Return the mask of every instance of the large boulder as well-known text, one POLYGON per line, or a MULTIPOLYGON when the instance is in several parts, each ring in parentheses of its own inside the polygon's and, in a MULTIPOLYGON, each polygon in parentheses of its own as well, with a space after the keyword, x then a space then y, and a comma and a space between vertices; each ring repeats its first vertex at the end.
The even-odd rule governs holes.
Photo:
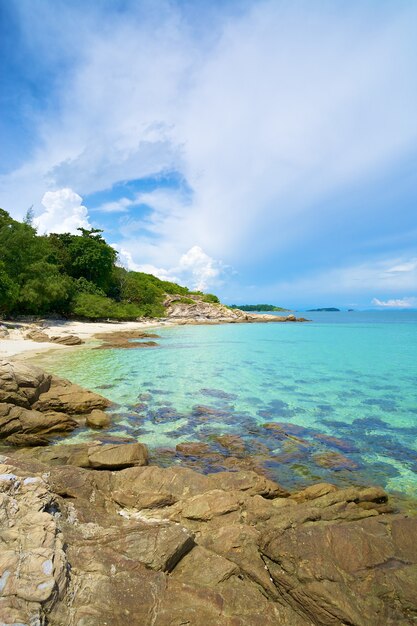
POLYGON ((47 443, 47 438, 59 434, 70 432, 76 428, 78 424, 73 418, 64 413, 58 413, 53 411, 43 412, 28 409, 8 403, 0 403, 0 436, 6 442, 13 445, 37 445, 47 443))
POLYGON ((111 405, 111 402, 98 394, 62 379, 53 376, 51 382, 49 389, 40 395, 33 408, 41 411, 50 410, 60 411, 70 414, 84 414, 89 413, 95 409, 103 409, 111 405))
POLYGON ((33 403, 37 401, 41 393, 48 391, 51 383, 51 375, 47 374, 40 368, 20 362, 10 362, 4 360, 0 362, 0 403, 3 402, 14 404, 26 408, 30 408, 33 403))
POLYGON ((3 360, 0 364, 0 439, 12 445, 45 445, 51 437, 69 432, 78 426, 78 421, 73 418, 82 415, 89 419, 91 425, 102 426, 109 424, 109 417, 101 411, 111 404, 109 400, 95 393, 46 373, 40 368, 21 362, 11 362, 3 360))
POLYGON ((62 444, 51 446, 30 448, 21 450, 15 453, 18 458, 34 459, 52 466, 71 465, 77 467, 97 469, 118 470, 130 467, 147 465, 148 461, 148 454, 146 446, 140 443, 118 444, 102 444, 94 443, 62 444))

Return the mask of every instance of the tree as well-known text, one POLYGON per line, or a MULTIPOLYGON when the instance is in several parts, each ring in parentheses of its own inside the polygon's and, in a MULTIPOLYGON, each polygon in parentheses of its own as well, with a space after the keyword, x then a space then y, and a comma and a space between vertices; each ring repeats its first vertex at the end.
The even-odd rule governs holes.
POLYGON ((117 255, 116 251, 109 245, 104 240, 99 229, 81 229, 81 235, 63 234, 53 234, 48 237, 52 246, 51 260, 59 265, 62 271, 75 278, 84 278, 106 292, 110 285, 114 263, 117 255))

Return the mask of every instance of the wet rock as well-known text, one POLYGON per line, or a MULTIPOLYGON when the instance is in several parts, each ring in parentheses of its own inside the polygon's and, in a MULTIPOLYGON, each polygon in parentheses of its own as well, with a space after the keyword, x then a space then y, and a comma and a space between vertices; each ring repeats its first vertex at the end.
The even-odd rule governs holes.
POLYGON ((116 348, 121 349, 136 349, 140 348, 153 347, 159 345, 154 341, 142 341, 146 339, 160 338, 158 334, 148 333, 141 331, 117 331, 110 333, 98 333, 93 337, 103 342, 95 349, 112 349, 116 348))
POLYGON ((201 456, 206 454, 210 451, 210 447, 206 444, 201 442, 185 442, 176 445, 176 451, 184 456, 201 456))
POLYGON ((351 459, 341 454, 334 452, 325 452, 325 453, 313 455, 313 459, 315 463, 321 467, 328 469, 331 469, 335 471, 345 470, 355 470, 359 467, 357 463, 351 459))
POLYGON ((357 448, 354 444, 346 440, 325 434, 314 434, 315 438, 322 442, 345 452, 356 452, 357 448))
POLYGON ((215 441, 219 443, 220 445, 228 450, 234 454, 244 454, 246 450, 245 444, 243 440, 240 436, 236 435, 223 435, 215 437, 215 441))
POLYGON ((86 425, 92 428, 104 428, 108 427, 111 423, 109 415, 103 411, 98 409, 94 409, 86 418, 86 425))

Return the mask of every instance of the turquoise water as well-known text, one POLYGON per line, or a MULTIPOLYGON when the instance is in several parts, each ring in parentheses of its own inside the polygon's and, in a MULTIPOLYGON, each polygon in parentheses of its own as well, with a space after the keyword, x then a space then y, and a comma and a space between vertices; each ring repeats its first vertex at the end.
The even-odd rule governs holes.
MULTIPOLYGON (((310 313, 311 324, 249 324, 205 326, 183 326, 158 330, 160 337, 157 348, 61 351, 43 359, 43 364, 56 373, 101 393, 117 403, 116 418, 106 436, 129 436, 148 444, 156 457, 168 463, 202 464, 201 460, 172 453, 177 443, 197 440, 209 443, 214 455, 231 453, 215 439, 220 434, 237 434, 242 440, 237 456, 252 458, 274 478, 290 488, 324 480, 343 484, 355 482, 379 484, 390 490, 416 496, 417 490, 417 312, 353 312, 349 313, 310 313), (288 437, 264 424, 272 422, 280 423, 288 437), (324 466, 330 457, 332 469, 324 466)), ((76 441, 96 437, 96 432, 81 429, 71 436, 76 441)), ((215 457, 204 461, 206 472, 223 469, 215 457)))

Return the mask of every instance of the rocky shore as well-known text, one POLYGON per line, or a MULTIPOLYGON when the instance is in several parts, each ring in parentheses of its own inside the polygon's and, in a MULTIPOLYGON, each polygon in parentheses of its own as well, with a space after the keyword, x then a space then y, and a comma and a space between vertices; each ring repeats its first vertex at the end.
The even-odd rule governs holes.
POLYGON ((101 443, 99 435, 90 443, 45 445, 78 426, 107 419, 107 399, 26 364, 3 361, 0 365, 0 437, 4 443, 0 460, 0 623, 7 625, 76 626, 181 626, 276 626, 340 625, 359 626, 412 625, 417 620, 417 519, 394 509, 387 494, 380 488, 360 487, 340 488, 323 482, 293 493, 254 471, 242 470, 205 475, 184 467, 161 468, 150 464, 146 447, 139 443, 101 443))

